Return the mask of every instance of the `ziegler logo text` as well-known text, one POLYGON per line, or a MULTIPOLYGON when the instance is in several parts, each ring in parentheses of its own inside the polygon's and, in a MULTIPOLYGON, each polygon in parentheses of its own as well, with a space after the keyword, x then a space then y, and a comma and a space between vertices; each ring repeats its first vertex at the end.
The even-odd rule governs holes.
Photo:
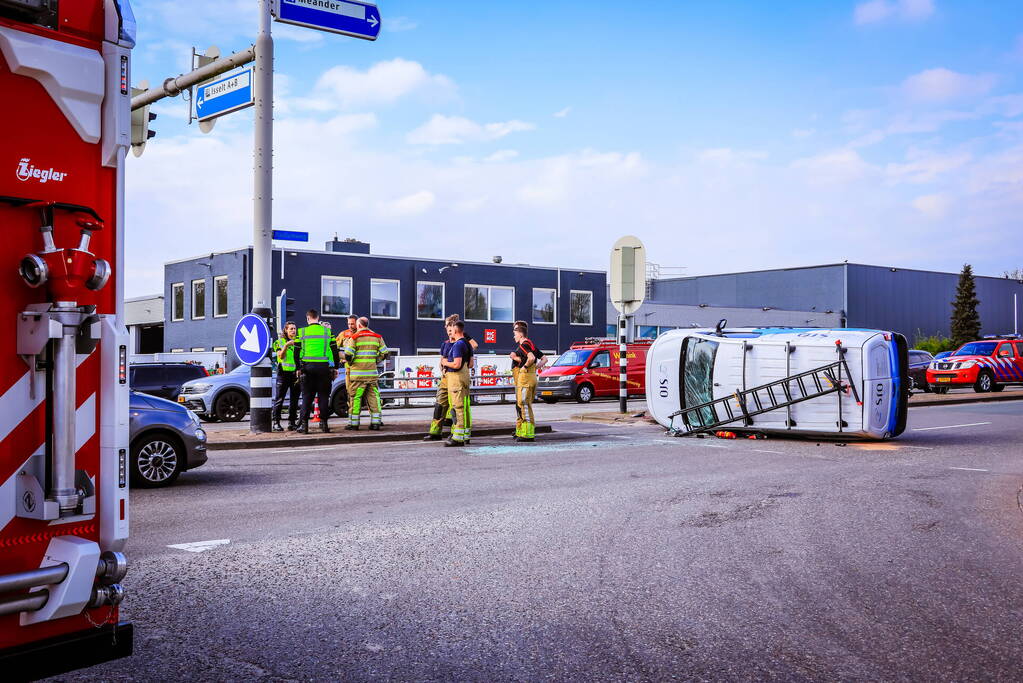
POLYGON ((41 183, 45 183, 49 181, 61 182, 67 177, 68 173, 56 171, 54 168, 44 169, 37 168, 33 165, 30 158, 22 158, 19 163, 16 172, 17 178, 22 181, 27 181, 31 179, 36 179, 41 183))

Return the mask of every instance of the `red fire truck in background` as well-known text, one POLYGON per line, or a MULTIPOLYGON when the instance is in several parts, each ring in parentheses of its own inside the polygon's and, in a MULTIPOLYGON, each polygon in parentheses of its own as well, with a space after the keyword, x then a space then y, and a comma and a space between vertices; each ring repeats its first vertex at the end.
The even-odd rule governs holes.
POLYGON ((132 626, 118 621, 126 561, 121 552, 128 536, 128 491, 125 471, 128 443, 127 334, 123 319, 124 159, 131 142, 130 59, 136 26, 128 0, 0 0, 0 223, 5 244, 0 256, 0 319, 5 333, 0 336, 0 676, 7 680, 49 676, 131 654, 132 626))

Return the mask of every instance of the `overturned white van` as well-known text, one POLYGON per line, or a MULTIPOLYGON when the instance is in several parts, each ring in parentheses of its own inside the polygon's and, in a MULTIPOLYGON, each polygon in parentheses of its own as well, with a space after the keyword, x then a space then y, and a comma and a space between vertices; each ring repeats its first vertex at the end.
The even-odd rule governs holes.
POLYGON ((899 436, 906 427, 909 391, 907 340, 900 334, 876 330, 801 328, 725 328, 723 320, 717 329, 674 330, 659 336, 648 352, 646 370, 647 404, 652 417, 676 436, 684 436, 721 429, 822 437, 885 439, 899 436))

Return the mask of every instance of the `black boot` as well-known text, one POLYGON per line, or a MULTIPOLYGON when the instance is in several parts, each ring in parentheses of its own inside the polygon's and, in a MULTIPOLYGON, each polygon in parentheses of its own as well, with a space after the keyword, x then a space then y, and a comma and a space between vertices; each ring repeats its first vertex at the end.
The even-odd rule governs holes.
POLYGON ((465 442, 461 441, 457 441, 450 438, 444 441, 444 447, 461 447, 465 445, 465 442))
POLYGON ((369 427, 370 430, 377 431, 381 430, 381 425, 379 424, 370 424, 369 427))
POLYGON ((297 426, 295 422, 289 422, 287 429, 287 431, 295 431, 297 430, 297 426))
POLYGON ((345 427, 345 430, 352 431, 356 431, 359 429, 358 425, 350 424, 345 427))
POLYGON ((442 434, 428 434, 422 438, 423 441, 438 441, 442 439, 442 434))
POLYGON ((282 432, 285 430, 281 424, 279 419, 274 419, 272 426, 272 432, 282 432))
POLYGON ((308 425, 305 421, 299 424, 296 432, 302 434, 308 434, 308 425))
POLYGON ((324 433, 329 433, 330 431, 329 426, 326 420, 321 420, 320 423, 320 431, 324 433))

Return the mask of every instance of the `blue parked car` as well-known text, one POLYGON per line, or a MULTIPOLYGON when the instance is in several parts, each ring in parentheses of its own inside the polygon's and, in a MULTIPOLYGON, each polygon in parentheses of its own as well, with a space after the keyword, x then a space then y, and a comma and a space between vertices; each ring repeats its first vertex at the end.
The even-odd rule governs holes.
MULTIPOLYGON (((250 366, 241 365, 230 372, 222 375, 213 375, 184 383, 178 396, 178 402, 199 415, 202 420, 209 421, 235 422, 242 420, 249 411, 249 400, 250 366)), ((346 417, 348 400, 344 379, 345 374, 343 368, 332 384, 330 402, 331 414, 346 417)))

